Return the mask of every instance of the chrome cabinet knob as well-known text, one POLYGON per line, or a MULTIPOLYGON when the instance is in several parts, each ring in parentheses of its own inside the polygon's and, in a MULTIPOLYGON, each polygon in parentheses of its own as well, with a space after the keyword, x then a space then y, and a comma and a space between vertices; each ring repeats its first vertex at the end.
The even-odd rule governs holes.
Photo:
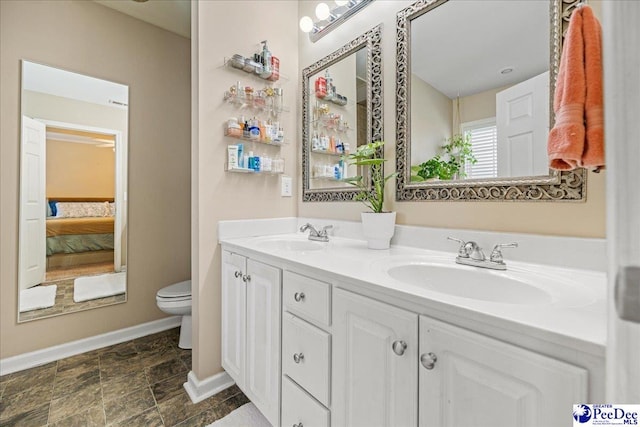
POLYGON ((420 361, 424 368, 428 370, 432 370, 435 366, 435 364, 437 360, 437 356, 433 353, 429 352, 431 353, 422 354, 420 358, 420 361))
POLYGON ((294 298, 296 302, 300 302, 304 300, 305 298, 305 294, 302 292, 297 292, 294 294, 294 298))
POLYGON ((400 356, 404 355, 405 351, 407 348, 407 344, 406 342, 401 340, 397 340, 392 344, 392 348, 393 350, 396 355, 400 356))
POLYGON ((304 359, 304 357, 303 353, 296 353, 293 355, 293 359, 296 364, 297 364, 301 363, 304 359))
POLYGON ((292 424, 294 425, 291 427, 304 427, 302 422, 300 422, 296 424, 292 424))
POLYGON ((251 281, 251 276, 249 275, 244 275, 243 274, 242 279, 244 282, 248 282, 251 281))
POLYGON ((237 278, 238 278, 242 276, 242 273, 239 271, 235 271, 234 273, 234 277, 237 278))

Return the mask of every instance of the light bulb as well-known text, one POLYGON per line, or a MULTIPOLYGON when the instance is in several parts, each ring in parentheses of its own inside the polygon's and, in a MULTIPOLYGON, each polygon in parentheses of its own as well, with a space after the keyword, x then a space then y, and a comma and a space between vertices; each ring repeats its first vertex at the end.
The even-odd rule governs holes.
POLYGON ((308 33, 313 29, 314 25, 314 24, 311 18, 307 16, 304 16, 300 19, 299 24, 300 28, 303 32, 308 33))
POLYGON ((344 6, 348 4, 348 0, 335 0, 336 5, 339 7, 344 6))
POLYGON ((319 3, 316 7, 315 11, 316 15, 319 20, 323 20, 327 19, 330 15, 330 10, 329 6, 325 3, 319 3))

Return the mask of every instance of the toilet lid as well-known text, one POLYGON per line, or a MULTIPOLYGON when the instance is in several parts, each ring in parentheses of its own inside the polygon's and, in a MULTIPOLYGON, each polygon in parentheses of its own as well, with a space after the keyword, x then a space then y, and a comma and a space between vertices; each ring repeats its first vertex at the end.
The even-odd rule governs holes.
POLYGON ((186 281, 180 282, 163 288, 158 291, 157 294, 158 297, 166 298, 189 297, 191 296, 191 279, 186 281))

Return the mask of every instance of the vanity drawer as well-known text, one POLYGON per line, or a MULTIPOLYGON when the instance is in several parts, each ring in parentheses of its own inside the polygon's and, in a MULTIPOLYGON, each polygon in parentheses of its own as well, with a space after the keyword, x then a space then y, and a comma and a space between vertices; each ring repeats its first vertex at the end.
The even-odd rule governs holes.
POLYGON ((329 411, 295 383, 288 376, 283 376, 282 387, 282 408, 281 425, 286 427, 302 425, 304 427, 329 427, 330 423, 330 415, 329 411))
POLYGON ((325 282, 320 281, 285 270, 283 277, 283 301, 285 310, 289 311, 309 320, 326 326, 330 326, 330 299, 331 285, 325 282))
POLYGON ((285 312, 283 316, 283 331, 282 372, 290 377, 326 406, 329 406, 330 375, 330 335, 322 330, 297 317, 285 312))

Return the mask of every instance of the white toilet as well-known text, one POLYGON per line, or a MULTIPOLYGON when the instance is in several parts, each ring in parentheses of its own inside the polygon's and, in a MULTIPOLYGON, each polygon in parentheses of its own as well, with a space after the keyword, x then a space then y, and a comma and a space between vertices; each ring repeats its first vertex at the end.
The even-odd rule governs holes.
POLYGON ((174 315, 182 315, 182 320, 178 346, 183 349, 192 349, 192 307, 191 284, 191 279, 162 288, 157 292, 156 299, 159 309, 166 313, 174 315))

